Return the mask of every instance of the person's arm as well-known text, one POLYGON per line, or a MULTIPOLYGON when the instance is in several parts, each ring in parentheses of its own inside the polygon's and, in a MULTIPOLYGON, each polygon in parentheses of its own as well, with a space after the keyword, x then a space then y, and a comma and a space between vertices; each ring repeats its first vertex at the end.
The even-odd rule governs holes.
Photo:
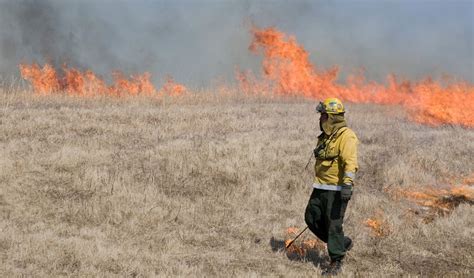
POLYGON ((343 179, 343 183, 341 191, 341 199, 344 201, 350 201, 352 194, 352 189, 354 182, 356 173, 358 168, 357 159, 357 146, 358 142, 357 138, 354 133, 351 131, 343 135, 345 136, 341 138, 340 151, 340 156, 343 167, 344 174, 343 179))
POLYGON ((353 185, 355 179, 355 175, 358 169, 357 156, 357 148, 358 140, 354 132, 350 131, 345 133, 341 139, 340 148, 340 156, 344 171, 343 183, 353 185))

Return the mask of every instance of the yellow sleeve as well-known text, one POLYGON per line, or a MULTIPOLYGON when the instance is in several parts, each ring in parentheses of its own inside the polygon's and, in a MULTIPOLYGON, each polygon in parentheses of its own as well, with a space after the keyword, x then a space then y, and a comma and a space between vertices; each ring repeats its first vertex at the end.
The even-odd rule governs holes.
POLYGON ((340 157, 342 164, 344 172, 343 179, 343 184, 353 184, 355 179, 355 175, 358 169, 357 156, 357 150, 358 140, 355 134, 351 129, 342 136, 340 144, 340 157))

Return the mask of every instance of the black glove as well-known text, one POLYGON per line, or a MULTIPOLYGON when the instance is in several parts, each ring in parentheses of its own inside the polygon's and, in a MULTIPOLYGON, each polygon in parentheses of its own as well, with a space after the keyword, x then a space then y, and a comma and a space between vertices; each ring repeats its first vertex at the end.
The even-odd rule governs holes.
POLYGON ((350 200, 351 199, 352 191, 352 184, 344 184, 343 186, 342 184, 341 195, 341 200, 346 202, 350 200))

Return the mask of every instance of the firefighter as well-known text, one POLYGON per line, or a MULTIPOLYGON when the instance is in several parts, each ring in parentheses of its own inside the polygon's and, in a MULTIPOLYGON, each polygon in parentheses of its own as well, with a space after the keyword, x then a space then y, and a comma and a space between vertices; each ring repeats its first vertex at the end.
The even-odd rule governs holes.
POLYGON ((353 244, 351 238, 344 236, 343 227, 343 219, 348 202, 351 198, 355 174, 358 168, 357 159, 357 148, 358 140, 354 132, 347 127, 344 115, 345 111, 342 102, 336 98, 329 98, 319 103, 316 109, 320 114, 319 124, 322 132, 318 137, 318 141, 314 153, 316 158, 315 167, 315 177, 313 185, 313 191, 307 205, 305 213, 305 221, 311 231, 320 239, 326 243, 331 262, 327 269, 322 272, 323 275, 336 275, 341 271, 344 255, 351 249, 353 244))

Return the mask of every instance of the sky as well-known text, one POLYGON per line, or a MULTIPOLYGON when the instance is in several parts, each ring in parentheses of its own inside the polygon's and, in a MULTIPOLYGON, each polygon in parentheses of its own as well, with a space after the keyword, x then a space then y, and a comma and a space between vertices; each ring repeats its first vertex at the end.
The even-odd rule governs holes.
POLYGON ((261 58, 247 51, 251 38, 249 31, 250 23, 263 27, 275 27, 297 39, 309 53, 312 62, 322 69, 338 65, 342 72, 342 77, 363 67, 369 80, 383 81, 387 74, 393 73, 408 79, 415 80, 429 76, 438 78, 445 74, 474 83, 474 1, 451 0, 378 0, 354 1, 330 0, 322 1, 274 0, 258 1, 176 0, 172 1, 122 0, 0 0, 0 77, 19 75, 17 64, 48 61, 59 67, 64 64, 81 69, 90 69, 109 78, 112 70, 120 70, 127 74, 151 72, 155 83, 161 83, 167 75, 172 75, 178 82, 197 87, 207 87, 218 82, 234 82, 235 69, 251 69, 258 74, 261 58))

